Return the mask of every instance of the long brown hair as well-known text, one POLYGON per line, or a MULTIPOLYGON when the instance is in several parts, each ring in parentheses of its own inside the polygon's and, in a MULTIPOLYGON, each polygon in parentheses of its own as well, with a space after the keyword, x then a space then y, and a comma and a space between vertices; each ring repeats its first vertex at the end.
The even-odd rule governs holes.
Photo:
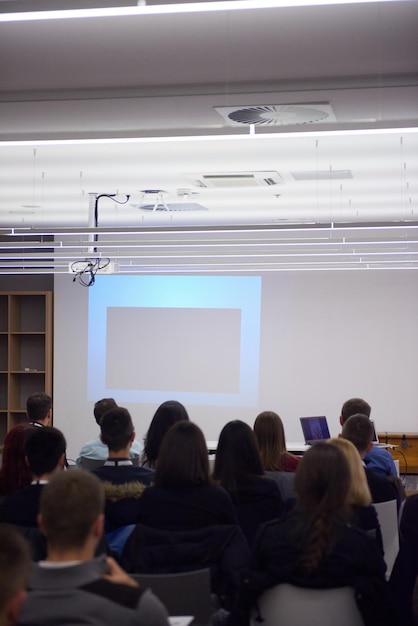
POLYGON ((348 503, 351 477, 348 462, 343 452, 336 446, 323 442, 319 442, 306 451, 296 471, 295 484, 295 490, 299 499, 298 506, 302 520, 301 524, 294 531, 299 535, 302 548, 302 555, 299 565, 301 572, 308 574, 317 569, 323 558, 331 552, 346 522, 349 508, 348 503))
POLYGON ((156 465, 155 476, 155 486, 192 486, 209 484, 209 465, 207 445, 202 431, 197 425, 189 421, 179 421, 169 429, 163 440, 156 465))
POLYGON ((263 469, 266 470, 278 471, 282 470, 282 462, 281 460, 282 454, 287 453, 284 429, 282 421, 278 414, 272 411, 264 411, 257 416, 254 425, 254 431, 261 458, 263 469))

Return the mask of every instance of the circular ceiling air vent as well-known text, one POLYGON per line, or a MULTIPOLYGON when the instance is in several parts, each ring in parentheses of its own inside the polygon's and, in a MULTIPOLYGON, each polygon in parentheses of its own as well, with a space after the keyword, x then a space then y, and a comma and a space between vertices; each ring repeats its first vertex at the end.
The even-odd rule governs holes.
POLYGON ((264 105, 262 106, 253 106, 235 110, 228 114, 229 119, 236 123, 251 125, 277 125, 308 124, 326 120, 329 116, 328 112, 319 108, 308 107, 301 105, 264 105))

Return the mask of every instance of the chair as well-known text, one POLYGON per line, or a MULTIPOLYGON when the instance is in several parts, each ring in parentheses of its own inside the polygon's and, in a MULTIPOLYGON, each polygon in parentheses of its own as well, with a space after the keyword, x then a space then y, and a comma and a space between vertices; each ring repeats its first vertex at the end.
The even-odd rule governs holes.
POLYGON ((282 583, 264 592, 258 602, 258 611, 253 611, 251 618, 251 626, 257 626, 261 623, 266 626, 322 626, 364 626, 364 622, 357 606, 353 589, 349 587, 343 587, 328 589, 316 589, 297 587, 286 583, 282 583))
POLYGON ((399 551, 399 532, 398 525, 397 500, 384 501, 386 502, 373 503, 378 516, 379 523, 381 528, 384 552, 384 559, 387 565, 386 578, 389 579, 397 556, 399 551))
POLYGON ((210 582, 210 569, 204 569, 187 572, 167 574, 131 574, 132 578, 139 582, 141 586, 150 588, 154 594, 158 597, 165 606, 170 616, 193 615, 194 619, 191 626, 208 626, 212 623, 211 618, 212 612, 210 582))
MULTIPOLYGON (((105 459, 94 459, 86 457, 80 457, 81 468, 87 470, 93 470, 103 466, 105 462, 105 459)), ((140 459, 139 455, 135 455, 130 458, 134 466, 139 466, 139 459, 140 459)))
POLYGON ((80 460, 81 468, 85 470, 93 470, 103 466, 106 460, 94 459, 86 457, 80 457, 80 460))

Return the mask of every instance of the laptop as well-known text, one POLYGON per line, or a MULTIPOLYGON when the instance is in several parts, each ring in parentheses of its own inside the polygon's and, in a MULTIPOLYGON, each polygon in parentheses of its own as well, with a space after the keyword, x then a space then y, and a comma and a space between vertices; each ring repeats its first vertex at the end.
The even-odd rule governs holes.
POLYGON ((301 417, 300 420, 305 442, 307 445, 311 445, 319 441, 325 440, 330 438, 330 434, 328 426, 326 416, 313 416, 311 417, 301 417))
POLYGON ((373 438, 372 442, 374 446, 381 448, 389 448, 396 449, 397 446, 387 443, 381 443, 378 436, 376 429, 374 420, 370 420, 373 426, 373 438))

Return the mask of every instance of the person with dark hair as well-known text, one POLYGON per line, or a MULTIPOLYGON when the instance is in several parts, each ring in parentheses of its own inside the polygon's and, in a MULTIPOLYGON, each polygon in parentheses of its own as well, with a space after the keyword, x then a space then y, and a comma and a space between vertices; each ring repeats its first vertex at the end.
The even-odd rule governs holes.
MULTIPOLYGON (((76 460, 76 466, 81 469, 82 465, 82 460, 83 458, 106 461, 109 455, 109 450, 107 444, 105 444, 100 436, 94 439, 87 441, 82 447, 76 460)), ((117 407, 116 401, 112 398, 103 398, 95 403, 93 411, 94 417, 97 424, 100 427, 101 420, 104 414, 109 410, 117 407)), ((139 457, 142 451, 142 445, 134 438, 130 451, 130 458, 139 457)))
MULTIPOLYGON (((249 622, 249 614, 262 592, 280 583, 289 583, 297 586, 317 588, 327 588, 349 586, 354 588, 356 598, 366 626, 397 626, 397 620, 385 578, 386 566, 374 540, 348 523, 349 515, 350 469, 343 452, 336 446, 323 442, 319 442, 305 452, 296 472, 295 487, 298 499, 295 507, 285 519, 264 524, 258 536, 254 549, 251 570, 242 587, 230 621, 231 626, 246 626, 249 622)), ((262 615, 257 619, 263 622, 262 615)))
POLYGON ((289 453, 286 448, 286 443, 283 423, 278 414, 272 411, 264 411, 257 416, 253 428, 260 454, 262 466, 267 476, 273 479, 278 484, 280 492, 284 501, 290 498, 294 497, 294 474, 300 461, 300 457, 289 453))
POLYGON ((235 506, 239 523, 251 546, 255 535, 262 523, 280 517, 284 509, 283 502, 277 483, 273 480, 265 476, 254 433, 249 425, 239 420, 235 420, 226 424, 220 434, 216 454, 213 474, 213 478, 228 491, 235 506))
MULTIPOLYGON (((345 421, 342 430, 342 437, 350 441, 357 449, 363 462, 368 452, 372 449, 373 445, 372 441, 373 437, 373 426, 367 415, 358 414, 354 414, 345 421)), ((373 502, 380 502, 396 500, 398 508, 400 507, 400 495, 396 485, 386 477, 381 476, 371 470, 365 464, 365 471, 368 484, 371 494, 373 502)))
POLYGON ((7 434, 4 443, 2 453, 2 461, 0 471, 0 496, 5 496, 20 490, 29 485, 32 479, 31 472, 25 458, 25 446, 27 435, 34 426, 27 423, 22 423, 13 427, 7 434))
POLYGON ((29 422, 35 426, 39 427, 46 426, 50 426, 52 422, 52 398, 47 394, 43 392, 39 392, 33 394, 27 398, 27 414, 29 422))
POLYGON ((32 484, 17 492, 6 496, 0 506, 0 521, 12 523, 20 526, 37 527, 37 517, 39 509, 39 502, 43 488, 53 474, 61 471, 65 464, 66 441, 61 431, 53 427, 45 426, 41 428, 35 428, 28 433, 25 445, 25 454, 32 477, 32 484))
POLYGON ((164 437, 172 425, 180 421, 189 421, 189 417, 186 408, 179 402, 174 400, 170 400, 162 403, 157 409, 153 417, 144 440, 144 450, 141 459, 141 465, 150 468, 155 469, 161 446, 164 437))
MULTIPOLYGON (((364 462, 369 469, 382 476, 397 476, 396 468, 392 456, 388 450, 374 446, 373 445, 368 451, 364 457, 364 462)), ((371 410, 371 406, 364 400, 360 398, 351 398, 344 403, 341 410, 340 423, 342 427, 352 415, 361 414, 370 418, 371 410)))
POLYGON ((139 512, 139 504, 140 498, 146 486, 150 485, 154 476, 154 471, 146 468, 134 466, 129 457, 131 448, 135 437, 135 431, 130 413, 126 408, 116 407, 107 411, 103 416, 100 423, 102 441, 108 447, 109 455, 103 466, 91 471, 103 482, 106 497, 105 518, 105 530, 107 534, 122 526, 136 523, 139 512))
POLYGON ((192 422, 183 420, 174 424, 167 433, 162 443, 155 471, 154 485, 146 489, 141 496, 139 522, 156 528, 170 530, 190 530, 217 524, 237 524, 237 518, 231 499, 223 488, 211 484, 209 478, 209 464, 207 448, 203 433, 199 427, 192 422))
POLYGON ((27 544, 21 536, 12 526, 6 525, 0 525, 0 626, 12 626, 16 623, 20 613, 22 605, 26 597, 26 589, 29 578, 30 566, 30 556, 27 544))
POLYGON ((189 421, 183 420, 174 424, 168 431, 162 443, 155 470, 155 485, 147 488, 141 496, 139 520, 126 542, 121 557, 121 564, 129 572, 178 572, 206 568, 210 569, 212 594, 218 598, 219 606, 214 607, 215 613, 214 624, 219 624, 222 617, 248 568, 249 556, 249 547, 245 537, 238 524, 235 510, 229 494, 222 487, 210 483, 208 453, 205 439, 200 427, 189 421))
POLYGON ((91 473, 81 470, 61 473, 53 477, 43 491, 40 506, 39 526, 47 539, 47 559, 33 566, 27 598, 23 605, 20 622, 26 626, 46 624, 59 626, 73 622, 95 624, 102 626, 120 624, 168 626, 167 612, 159 600, 148 590, 143 589, 117 565, 113 559, 103 556, 93 557, 103 531, 104 490, 99 480, 91 473))

